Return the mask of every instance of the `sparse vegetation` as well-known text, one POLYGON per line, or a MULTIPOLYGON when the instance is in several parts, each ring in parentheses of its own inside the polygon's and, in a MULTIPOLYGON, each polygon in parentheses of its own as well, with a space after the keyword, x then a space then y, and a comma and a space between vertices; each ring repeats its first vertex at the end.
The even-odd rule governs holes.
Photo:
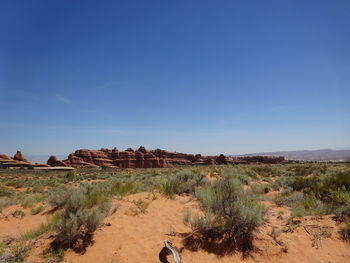
POLYGON ((340 233, 342 237, 345 241, 350 242, 350 223, 347 223, 340 231, 340 233))
POLYGON ((251 197, 248 193, 243 190, 241 183, 239 179, 230 174, 215 182, 212 186, 201 188, 196 191, 196 195, 201 202, 204 211, 204 215, 191 218, 189 214, 185 214, 185 219, 192 227, 195 230, 202 234, 204 238, 209 238, 231 240, 236 247, 244 251, 250 250, 253 246, 252 242, 254 237, 254 232, 258 226, 263 222, 263 208, 255 201, 251 197))
MULTIPOLYGON (((260 205, 261 201, 272 201, 283 208, 275 213, 279 223, 285 224, 283 229, 273 229, 268 234, 282 244, 280 239, 281 231, 292 232, 297 228, 303 226, 302 217, 306 215, 317 216, 327 214, 334 214, 337 221, 345 223, 339 233, 346 242, 350 240, 350 227, 348 223, 350 219, 350 168, 348 164, 288 164, 284 165, 243 165, 207 166, 161 169, 103 169, 99 170, 79 169, 74 172, 0 169, 0 211, 6 216, 12 215, 21 219, 28 214, 42 216, 46 207, 50 208, 44 213, 51 216, 50 222, 21 236, 8 244, 0 243, 0 252, 7 256, 10 262, 23 262, 33 246, 35 240, 45 233, 50 233, 54 240, 53 244, 44 254, 45 260, 61 260, 67 247, 82 253, 91 242, 95 230, 100 227, 105 217, 115 212, 121 199, 128 200, 127 195, 145 191, 150 193, 146 199, 133 199, 132 204, 136 217, 149 212, 148 205, 157 198, 157 192, 171 198, 180 195, 191 196, 191 199, 198 200, 201 206, 201 212, 193 214, 188 209, 183 212, 183 221, 193 229, 193 238, 197 238, 195 243, 212 252, 216 247, 229 252, 238 249, 246 252, 253 248, 253 242, 257 228, 263 222, 264 208, 260 205), (5 209, 15 204, 21 205, 25 209, 30 209, 30 213, 16 208, 5 209)), ((312 240, 316 242, 329 236, 329 229, 321 228, 312 230, 312 240)), ((286 252, 286 247, 281 245, 286 252)))

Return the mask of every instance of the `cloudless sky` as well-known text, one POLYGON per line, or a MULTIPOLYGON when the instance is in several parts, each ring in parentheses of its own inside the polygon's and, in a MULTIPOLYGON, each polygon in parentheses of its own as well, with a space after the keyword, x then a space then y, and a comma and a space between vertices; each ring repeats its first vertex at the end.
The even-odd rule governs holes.
POLYGON ((147 148, 156 148, 193 153, 214 154, 223 153, 232 154, 267 151, 350 147, 350 0, 277 0, 207 1, 203 0, 75 1, 3 0, 0 5, 0 153, 13 154, 18 148, 25 154, 67 154, 78 148, 98 149, 102 147, 123 149, 143 145, 147 148))

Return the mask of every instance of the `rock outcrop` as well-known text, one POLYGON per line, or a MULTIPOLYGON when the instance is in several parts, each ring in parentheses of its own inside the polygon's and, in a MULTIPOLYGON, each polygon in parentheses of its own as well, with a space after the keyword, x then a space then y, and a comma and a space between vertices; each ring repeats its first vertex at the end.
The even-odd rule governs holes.
POLYGON ((160 168, 177 166, 182 165, 203 165, 226 164, 255 163, 280 163, 284 161, 284 157, 269 157, 263 156, 262 159, 259 155, 255 158, 236 158, 228 157, 222 154, 218 156, 203 156, 200 154, 189 154, 174 152, 169 152, 161 149, 149 150, 142 146, 136 150, 129 148, 124 151, 118 151, 116 148, 112 149, 107 149, 103 148, 99 150, 79 149, 69 155, 67 159, 62 161, 64 165, 75 167, 83 166, 88 167, 105 167, 128 168, 160 168))
POLYGON ((22 151, 17 151, 13 158, 13 159, 17 161, 27 162, 29 161, 25 158, 23 156, 21 152, 22 151))
POLYGON ((63 162, 59 160, 58 160, 56 156, 50 156, 47 162, 47 165, 54 167, 59 167, 57 166, 63 167, 67 165, 63 162))
POLYGON ((8 156, 4 154, 0 154, 0 164, 4 166, 5 167, 29 167, 33 165, 27 160, 27 159, 23 157, 22 153, 19 151, 17 151, 13 158, 11 158, 8 156))

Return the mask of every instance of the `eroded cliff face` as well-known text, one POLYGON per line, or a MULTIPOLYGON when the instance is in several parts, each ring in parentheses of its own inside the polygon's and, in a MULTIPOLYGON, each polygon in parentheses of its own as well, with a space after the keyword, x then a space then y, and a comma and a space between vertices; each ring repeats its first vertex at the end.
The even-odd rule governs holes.
POLYGON ((231 164, 267 163, 271 164, 276 163, 285 163, 285 157, 254 156, 238 157, 228 157, 222 154, 218 156, 203 156, 200 154, 190 154, 174 152, 169 152, 165 150, 158 149, 152 150, 148 150, 142 146, 136 150, 129 148, 124 151, 118 151, 116 148, 112 149, 107 149, 103 148, 99 150, 79 149, 69 155, 67 159, 62 161, 57 159, 55 156, 50 156, 46 164, 30 164, 20 151, 17 151, 13 158, 10 157, 4 154, 0 154, 0 163, 6 167, 41 167, 41 168, 50 166, 53 167, 69 168, 74 167, 85 167, 96 168, 106 166, 104 167, 127 168, 161 168, 177 166, 200 165, 231 164))
POLYGON ((10 157, 4 154, 0 154, 0 164, 1 164, 7 167, 27 167, 31 165, 31 163, 25 158, 24 157, 20 151, 17 151, 13 158, 10 157))
POLYGON ((261 162, 262 163, 280 163, 284 161, 284 157, 264 157, 262 158, 259 156, 255 158, 236 158, 228 157, 222 154, 218 156, 203 156, 199 154, 189 154, 174 152, 169 152, 161 149, 151 150, 147 150, 142 146, 136 150, 129 148, 124 151, 118 151, 116 148, 112 149, 107 149, 103 148, 99 150, 79 149, 69 155, 67 159, 62 161, 64 165, 76 167, 80 166, 93 167, 95 168, 103 166, 107 167, 130 168, 159 168, 170 167, 180 165, 203 165, 226 164, 261 162))

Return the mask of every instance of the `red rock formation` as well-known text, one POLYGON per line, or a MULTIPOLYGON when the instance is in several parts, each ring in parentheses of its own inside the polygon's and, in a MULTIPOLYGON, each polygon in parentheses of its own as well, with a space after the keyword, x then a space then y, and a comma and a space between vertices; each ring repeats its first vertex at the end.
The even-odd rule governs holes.
POLYGON ((33 167, 36 165, 33 165, 25 159, 20 151, 17 151, 13 158, 11 158, 8 156, 4 154, 0 154, 0 164, 1 164, 5 167, 33 167))
POLYGON ((50 156, 47 162, 47 164, 54 167, 59 166, 66 166, 66 164, 56 158, 56 156, 50 156))
POLYGON ((27 162, 29 161, 25 158, 23 156, 21 152, 22 151, 17 151, 13 158, 13 159, 17 161, 27 162))
POLYGON ((245 159, 228 157, 222 154, 218 156, 203 156, 199 154, 195 155, 175 152, 170 152, 159 149, 148 151, 145 147, 141 146, 137 151, 129 148, 124 151, 119 151, 115 148, 111 149, 92 150, 84 149, 77 150, 68 156, 68 159, 63 161, 65 165, 74 167, 81 166, 96 167, 103 166, 108 167, 131 168, 157 168, 170 167, 180 165, 204 165, 245 163, 256 162, 260 160, 261 162, 272 163, 285 161, 283 157, 271 159, 272 158, 260 158, 248 160, 245 159))

